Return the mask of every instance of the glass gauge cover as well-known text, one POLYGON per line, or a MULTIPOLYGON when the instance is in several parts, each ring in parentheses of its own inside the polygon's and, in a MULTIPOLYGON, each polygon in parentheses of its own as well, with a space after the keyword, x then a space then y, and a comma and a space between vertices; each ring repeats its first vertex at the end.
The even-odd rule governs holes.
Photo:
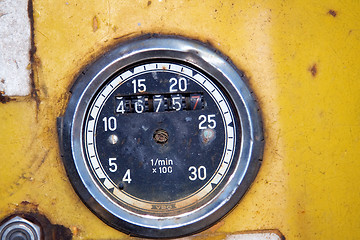
POLYGON ((71 96, 64 116, 58 117, 58 127, 61 150, 66 171, 73 186, 84 203, 99 217, 109 225, 131 235, 156 238, 179 237, 200 231, 214 224, 236 205, 254 180, 262 160, 263 140, 261 120, 256 102, 245 82, 245 77, 233 64, 217 51, 197 41, 171 36, 155 36, 151 35, 135 39, 118 45, 85 68, 77 78, 71 90, 71 96))

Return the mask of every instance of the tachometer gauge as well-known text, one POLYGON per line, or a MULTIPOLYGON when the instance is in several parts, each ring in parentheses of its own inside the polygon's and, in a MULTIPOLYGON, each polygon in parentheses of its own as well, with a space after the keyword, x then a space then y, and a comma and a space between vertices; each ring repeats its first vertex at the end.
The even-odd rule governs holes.
POLYGON ((262 159, 263 141, 261 121, 256 103, 246 84, 243 74, 239 71, 217 51, 199 42, 178 37, 164 36, 149 36, 136 39, 116 46, 82 71, 71 89, 72 94, 65 113, 58 121, 60 142, 65 168, 73 186, 87 207, 109 225, 126 233, 146 237, 179 237, 203 230, 216 222, 237 204, 256 176, 262 159))

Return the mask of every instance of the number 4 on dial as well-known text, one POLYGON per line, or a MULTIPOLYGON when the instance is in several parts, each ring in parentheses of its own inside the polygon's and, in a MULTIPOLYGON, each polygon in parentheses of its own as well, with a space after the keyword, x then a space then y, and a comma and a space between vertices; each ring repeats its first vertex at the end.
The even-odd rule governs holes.
POLYGON ((124 182, 131 183, 132 180, 130 174, 130 169, 127 169, 124 176, 123 175, 122 181, 124 182))

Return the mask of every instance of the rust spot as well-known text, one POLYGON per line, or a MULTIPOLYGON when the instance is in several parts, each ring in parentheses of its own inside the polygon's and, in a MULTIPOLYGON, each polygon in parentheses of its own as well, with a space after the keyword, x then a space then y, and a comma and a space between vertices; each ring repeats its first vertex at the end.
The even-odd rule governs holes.
POLYGON ((216 132, 214 130, 210 129, 205 129, 207 130, 202 130, 201 133, 201 139, 204 144, 207 144, 211 142, 215 139, 215 136, 216 132))
POLYGON ((337 12, 334 10, 330 9, 328 12, 328 14, 329 14, 334 17, 338 16, 337 15, 337 12))
POLYGON ((152 1, 148 1, 147 4, 148 8, 152 3, 152 1))
POLYGON ((188 142, 188 146, 190 149, 192 142, 192 138, 190 138, 188 142))
POLYGON ((157 129, 159 130, 156 130, 153 136, 154 139, 156 143, 163 144, 165 144, 168 140, 169 136, 166 130, 162 129, 157 129))
POLYGON ((93 22, 92 26, 93 28, 93 32, 96 32, 98 30, 99 24, 97 16, 94 16, 93 18, 93 22))
POLYGON ((74 226, 70 226, 72 227, 70 228, 74 236, 77 236, 79 234, 79 230, 78 227, 74 226))
MULTIPOLYGON (((52 225, 52 227, 49 232, 48 236, 50 237, 50 232, 52 235, 52 239, 65 240, 69 240, 73 239, 73 235, 70 229, 66 228, 65 226, 56 224, 57 225, 52 225)), ((46 232, 44 235, 46 236, 46 232)))
POLYGON ((126 34, 119 37, 118 37, 113 38, 114 40, 125 39, 130 37, 135 34, 136 34, 136 32, 132 32, 127 34, 126 34))
POLYGON ((36 52, 36 48, 34 38, 35 38, 34 29, 34 20, 33 15, 34 17, 33 10, 33 1, 28 1, 28 16, 30 20, 31 36, 31 47, 29 52, 30 60, 30 66, 31 72, 30 70, 31 90, 31 98, 35 99, 36 105, 36 110, 37 108, 36 115, 36 120, 38 120, 38 112, 40 104, 40 97, 38 93, 39 91, 36 86, 35 79, 35 73, 38 73, 38 69, 41 67, 41 63, 40 59, 37 58, 35 54, 36 52))
MULTIPOLYGON (((209 228, 207 231, 209 233, 207 237, 210 238, 212 238, 210 237, 214 234, 217 234, 220 227, 221 228, 225 223, 225 221, 220 221, 218 222, 209 228)), ((223 238, 218 238, 220 239, 224 239, 227 237, 223 236, 223 238)))
MULTIPOLYGON (((35 55, 35 52, 30 52, 30 59, 32 64, 32 70, 30 74, 31 82, 31 97, 36 103, 36 107, 37 111, 36 112, 36 120, 38 120, 38 116, 40 103, 41 102, 39 92, 40 94, 40 92, 37 86, 39 85, 39 73, 41 72, 41 68, 42 68, 40 59, 35 55), (35 78, 35 72, 37 73, 35 78)), ((36 51, 35 47, 34 49, 33 47, 34 51, 36 51)))
POLYGON ((141 168, 143 167, 144 163, 143 161, 139 161, 138 163, 138 167, 141 168))
POLYGON ((36 211, 37 211, 38 207, 38 204, 32 203, 27 201, 23 201, 19 204, 25 207, 30 208, 36 211))
POLYGON ((317 71, 317 66, 318 65, 314 64, 309 68, 309 70, 314 78, 315 77, 316 77, 318 70, 317 71))
POLYGON ((3 79, 1 79, 1 83, 4 84, 5 82, 5 80, 3 79))
POLYGON ((0 102, 4 104, 10 101, 15 100, 10 98, 11 97, 5 96, 4 97, 5 92, 4 91, 0 91, 0 102))

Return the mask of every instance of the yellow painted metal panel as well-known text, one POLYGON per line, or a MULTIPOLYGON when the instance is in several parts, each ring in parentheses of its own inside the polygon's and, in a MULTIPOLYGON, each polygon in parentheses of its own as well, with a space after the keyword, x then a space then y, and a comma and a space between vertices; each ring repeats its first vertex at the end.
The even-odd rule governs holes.
POLYGON ((32 66, 37 97, 20 98, 0 105, 0 219, 18 210, 37 211, 47 216, 51 222, 71 228, 75 239, 126 238, 127 236, 107 226, 87 209, 80 200, 69 183, 59 153, 55 119, 64 111, 68 98, 68 89, 77 73, 97 56, 113 45, 126 39, 146 33, 176 34, 208 42, 228 56, 249 77, 249 84, 254 91, 262 111, 266 143, 263 164, 253 185, 238 206, 226 217, 215 226, 197 235, 198 239, 212 236, 218 239, 228 234, 246 230, 267 229, 279 229, 287 239, 357 239, 360 234, 360 189, 357 185, 360 180, 358 157, 360 153, 360 112, 359 107, 360 77, 360 23, 358 19, 360 5, 359 1, 324 1, 316 3, 309 1, 172 1, 168 0, 138 1, 55 1, 33 0, 35 59, 32 66))

